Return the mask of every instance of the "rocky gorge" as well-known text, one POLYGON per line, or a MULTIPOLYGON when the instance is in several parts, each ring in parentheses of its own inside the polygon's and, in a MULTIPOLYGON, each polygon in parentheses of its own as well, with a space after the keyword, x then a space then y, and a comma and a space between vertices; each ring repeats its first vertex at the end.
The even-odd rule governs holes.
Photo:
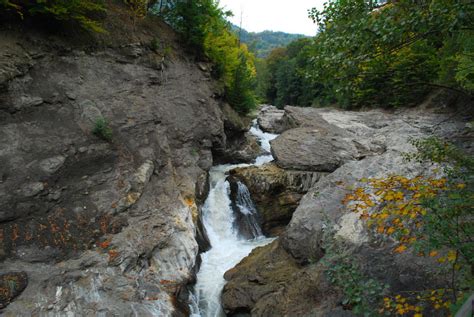
POLYGON ((389 285, 391 292, 420 290, 427 285, 442 285, 447 282, 444 278, 433 273, 434 261, 414 254, 393 252, 394 241, 373 234, 356 213, 352 212, 342 201, 352 187, 363 186, 363 179, 401 175, 412 177, 430 174, 431 166, 424 164, 411 162, 404 159, 404 154, 413 151, 413 145, 408 141, 412 138, 421 138, 435 135, 451 141, 472 155, 474 136, 471 124, 472 116, 472 101, 459 98, 449 98, 445 96, 433 103, 434 95, 420 108, 390 112, 378 110, 355 112, 326 109, 287 107, 282 111, 267 106, 261 113, 266 130, 283 133, 271 143, 275 162, 258 168, 240 168, 230 173, 248 185, 266 220, 271 224, 272 216, 281 219, 280 212, 286 211, 285 219, 291 219, 277 240, 267 246, 256 249, 234 268, 225 273, 227 282, 222 295, 222 304, 228 316, 247 314, 254 316, 354 316, 353 312, 343 304, 344 295, 339 288, 331 284, 326 273, 330 260, 337 262, 349 258, 355 260, 363 275, 371 277, 382 285, 389 285), (456 113, 442 106, 453 102, 460 107, 456 113))
MULTIPOLYGON (((430 166, 406 162, 402 154, 413 149, 408 139, 436 135, 457 144, 470 154, 473 150, 472 101, 456 95, 436 93, 418 108, 393 111, 375 110, 356 112, 286 106, 284 110, 269 106, 262 107, 257 119, 259 128, 274 135, 268 146, 251 133, 251 119, 239 116, 222 98, 222 88, 212 78, 210 65, 197 62, 183 50, 175 33, 164 22, 156 22, 118 31, 119 36, 68 37, 64 34, 45 32, 3 22, 0 26, 0 311, 4 316, 60 316, 64 315, 105 316, 186 316, 192 313, 189 299, 197 280, 205 252, 217 247, 218 239, 211 245, 203 212, 212 190, 220 190, 231 198, 226 207, 236 215, 239 184, 245 184, 258 213, 257 221, 264 235, 276 239, 253 240, 255 235, 247 236, 237 257, 232 259, 237 265, 224 273, 224 291, 215 298, 228 316, 351 316, 352 312, 341 304, 342 291, 327 281, 323 259, 330 248, 340 250, 359 261, 367 274, 397 290, 415 289, 428 283, 435 285, 444 282, 430 273, 431 260, 392 252, 393 241, 382 241, 371 234, 356 215, 340 203, 347 191, 346 185, 357 186, 362 178, 400 174, 414 177, 428 171, 430 166), (95 131, 100 120, 105 121, 111 135, 95 131), (229 167, 216 164, 254 163, 229 167), (159 46, 151 45, 159 34, 159 46)), ((120 15, 111 15, 105 24, 121 29, 120 15)))

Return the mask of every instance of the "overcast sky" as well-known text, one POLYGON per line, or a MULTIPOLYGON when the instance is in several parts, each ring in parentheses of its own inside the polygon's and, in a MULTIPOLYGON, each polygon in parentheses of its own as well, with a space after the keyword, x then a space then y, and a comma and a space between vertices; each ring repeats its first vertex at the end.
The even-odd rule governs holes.
POLYGON ((220 0, 220 6, 232 11, 235 15, 230 19, 234 24, 239 25, 240 21, 241 12, 243 12, 243 28, 249 31, 258 32, 266 30, 279 31, 290 33, 297 33, 309 35, 316 35, 316 26, 308 17, 307 10, 313 7, 322 8, 323 3, 328 0, 294 0, 290 1, 286 0, 220 0))

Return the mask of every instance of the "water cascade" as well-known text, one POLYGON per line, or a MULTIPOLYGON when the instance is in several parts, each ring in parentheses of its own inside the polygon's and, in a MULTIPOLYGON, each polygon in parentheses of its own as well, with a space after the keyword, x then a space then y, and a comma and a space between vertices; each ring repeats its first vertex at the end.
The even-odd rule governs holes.
MULTIPOLYGON (((212 247, 209 251, 202 254, 202 262, 193 294, 191 296, 191 312, 193 317, 220 317, 225 315, 220 304, 220 295, 225 284, 224 273, 236 265, 255 248, 270 243, 272 239, 264 237, 258 222, 258 214, 247 187, 242 182, 237 182, 237 192, 234 206, 232 206, 230 183, 226 180, 228 171, 238 167, 249 166, 247 163, 238 165, 220 165, 213 167, 210 171, 210 192, 203 208, 203 222, 208 234, 212 247), (251 235, 245 235, 240 233, 239 223, 246 226, 251 235), (236 216, 243 218, 236 220, 236 216)), ((261 131, 255 119, 250 132, 256 136, 262 148, 266 153, 256 159, 255 165, 261 165, 273 160, 270 150, 270 141, 278 136, 261 131)))

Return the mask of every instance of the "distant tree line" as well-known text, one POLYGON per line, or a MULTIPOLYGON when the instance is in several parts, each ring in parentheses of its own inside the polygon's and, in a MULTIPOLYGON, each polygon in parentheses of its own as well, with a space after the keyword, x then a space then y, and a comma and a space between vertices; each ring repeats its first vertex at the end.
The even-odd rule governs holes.
POLYGON ((288 104, 303 106, 317 106, 336 105, 344 108, 409 106, 417 104, 432 90, 441 87, 472 95, 474 90, 474 3, 466 0, 403 0, 384 2, 360 0, 349 1, 340 0, 328 2, 322 10, 310 9, 309 14, 321 30, 313 39, 300 39, 283 48, 275 49, 258 68, 262 70, 259 76, 258 95, 270 103, 280 106, 288 104))

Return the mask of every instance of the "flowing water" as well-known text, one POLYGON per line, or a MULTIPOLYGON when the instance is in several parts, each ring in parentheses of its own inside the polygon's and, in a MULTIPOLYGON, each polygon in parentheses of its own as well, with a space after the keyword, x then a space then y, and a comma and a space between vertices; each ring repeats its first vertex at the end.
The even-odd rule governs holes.
MULTIPOLYGON (((273 239, 265 238, 257 221, 257 211, 246 186, 238 181, 238 188, 236 204, 250 227, 253 239, 246 239, 239 235, 238 230, 234 224, 235 216, 231 207, 230 186, 226 179, 228 171, 237 167, 251 166, 245 163, 239 165, 221 165, 213 167, 210 172, 210 192, 203 208, 203 222, 208 234, 212 247, 209 251, 202 254, 202 263, 197 278, 197 282, 194 288, 194 292, 191 297, 191 311, 193 317, 218 317, 225 316, 220 303, 221 292, 225 284, 224 273, 236 265, 255 248, 270 243, 273 239)), ((261 165, 273 160, 270 150, 270 141, 278 136, 277 135, 265 133, 259 128, 255 120, 250 132, 257 137, 262 148, 266 153, 256 159, 255 165, 261 165)))

